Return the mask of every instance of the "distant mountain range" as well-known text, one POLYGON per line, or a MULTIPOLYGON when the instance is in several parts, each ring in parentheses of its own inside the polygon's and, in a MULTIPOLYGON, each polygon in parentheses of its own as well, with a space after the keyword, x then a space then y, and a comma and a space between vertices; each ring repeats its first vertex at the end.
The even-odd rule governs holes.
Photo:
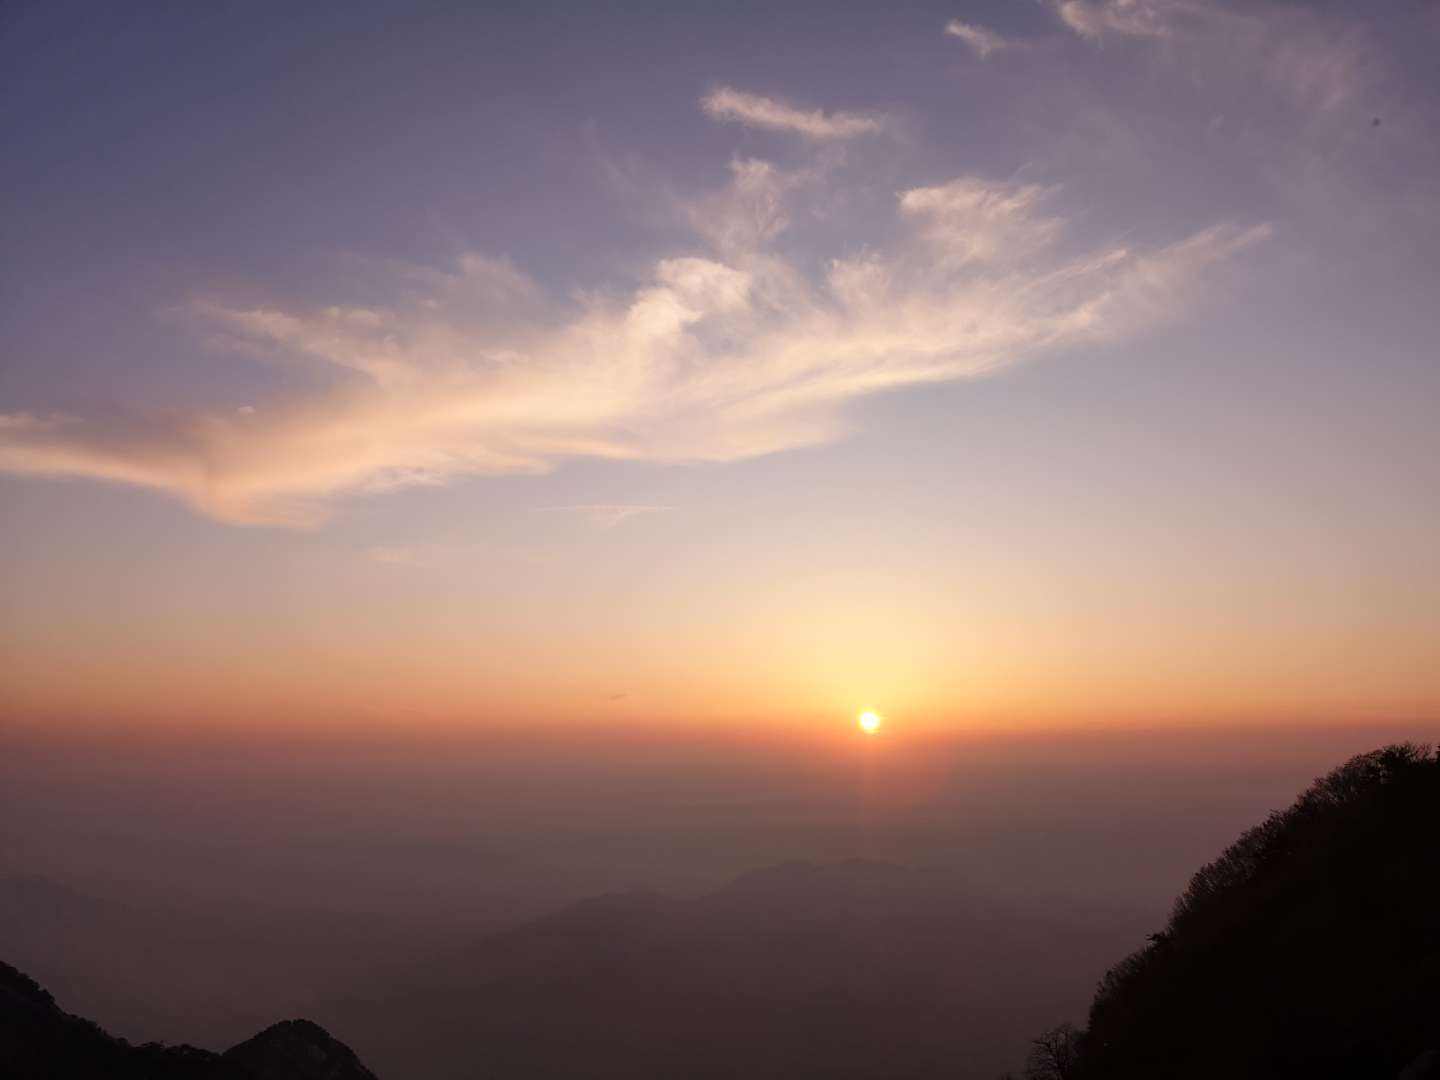
MULTIPOLYGON (((1023 1056, 1028 1035, 1077 1009, 1086 992, 1076 972, 1103 973, 1119 934, 1138 942, 1144 930, 1115 919, 1065 917, 1052 906, 976 898, 954 875, 854 859, 832 864, 790 863, 751 873, 704 897, 685 900, 644 892, 603 895, 511 929, 462 942, 408 970, 357 981, 345 1000, 316 1003, 315 1018, 352 1039, 380 1075, 407 1080, 553 1080, 584 1077, 923 1080, 994 1075, 1023 1056)), ((1054 1027, 1037 1040, 1024 1074, 1032 1080, 1432 1079, 1440 1075, 1440 757, 1424 747, 1392 747, 1354 760, 1313 785, 1291 809, 1272 815, 1195 876, 1166 927, 1103 977, 1085 1028, 1054 1027)), ((186 1047, 131 1046, 66 1013, 26 977, 7 967, 0 972, 0 1075, 21 1080, 68 1077, 336 1080, 372 1076, 348 1048, 305 1020, 276 1025, 221 1055, 186 1047)))
POLYGON ((989 1077, 1022 1052, 1029 1032, 1084 999, 1118 941, 1135 940, 1141 928, 1133 916, 1088 912, 1057 915, 1053 906, 975 898, 955 875, 854 859, 832 864, 792 863, 757 871, 697 900, 640 892, 602 896, 438 955, 402 982, 375 986, 320 1011, 332 1029, 357 1033, 357 1045, 380 1072, 443 1080, 488 1076, 551 1080, 570 1077, 808 1078, 989 1077))
MULTIPOLYGON (((855 860, 833 863, 792 862, 752 872, 699 899, 682 899, 646 891, 597 896, 503 931, 470 936, 439 952, 404 964, 377 963, 368 977, 351 980, 348 995, 286 1004, 342 1036, 379 1075, 414 1080, 599 1076, 788 1077, 990 1077, 1022 1053, 1030 1032, 1081 1004, 1109 957, 1145 925, 1134 913, 1098 908, 1082 910, 1052 897, 1005 900, 974 895, 955 871, 915 869, 884 862, 855 860)), ((90 920, 121 933, 148 925, 42 882, 26 881, 13 890, 10 911, 56 920, 90 920)), ((83 957, 76 953, 56 994, 114 1000, 83 978, 83 957)), ((255 992, 245 987, 246 1014, 256 1012, 255 992)), ((178 970, 186 985, 200 985, 199 973, 178 970)), ((124 965, 111 960, 112 977, 126 977, 124 965)), ((185 1018, 213 1007, 207 996, 185 1018)), ((153 1018, 146 1030, 165 1031, 153 1018)))

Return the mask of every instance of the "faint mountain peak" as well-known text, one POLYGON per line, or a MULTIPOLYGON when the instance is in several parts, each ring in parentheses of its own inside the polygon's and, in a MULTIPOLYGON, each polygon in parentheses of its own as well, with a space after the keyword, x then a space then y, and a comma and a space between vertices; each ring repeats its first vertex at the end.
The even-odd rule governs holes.
POLYGON ((703 906, 762 905, 807 910, 817 905, 830 906, 848 899, 854 901, 912 891, 916 884, 916 872, 906 866, 882 861, 855 858, 836 862, 793 861, 749 871, 699 901, 703 906))
POLYGON ((893 862, 860 858, 850 858, 834 862, 819 862, 807 860, 793 860, 746 872, 718 891, 732 893, 766 891, 781 889, 878 884, 909 881, 913 873, 910 868, 893 862))
POLYGON ((541 926, 550 931, 556 930, 582 932, 592 928, 612 929, 618 924, 629 922, 647 922, 663 907, 672 901, 659 892, 639 889, 606 893, 582 899, 534 921, 532 925, 541 926))

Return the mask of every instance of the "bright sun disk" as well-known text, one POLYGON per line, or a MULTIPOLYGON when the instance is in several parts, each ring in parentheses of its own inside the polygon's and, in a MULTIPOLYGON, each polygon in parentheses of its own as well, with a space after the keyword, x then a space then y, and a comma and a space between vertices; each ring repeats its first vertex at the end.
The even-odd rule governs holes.
POLYGON ((860 713, 857 719, 860 729, 867 734, 876 734, 882 725, 882 718, 878 713, 868 710, 860 713))

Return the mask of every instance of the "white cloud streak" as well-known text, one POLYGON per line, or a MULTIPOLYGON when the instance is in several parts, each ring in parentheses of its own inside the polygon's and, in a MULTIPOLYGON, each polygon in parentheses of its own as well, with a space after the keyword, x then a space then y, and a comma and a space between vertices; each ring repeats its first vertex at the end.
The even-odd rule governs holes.
POLYGON ((1070 29, 1083 37, 1097 41, 1109 35, 1143 38, 1163 38, 1171 36, 1184 19, 1209 12, 1208 5, 1187 0, 1055 0, 1052 5, 1061 21, 1070 29))
POLYGON ((540 508, 545 512, 556 512, 576 515, 600 529, 610 529, 624 521, 635 517, 665 512, 671 508, 666 506, 646 504, 605 504, 580 504, 540 508))
MULTIPOLYGON (((154 488, 226 523, 306 527, 324 521, 337 498, 489 475, 543 473, 574 457, 669 463, 736 460, 835 440, 847 431, 846 406, 859 397, 904 386, 977 377, 1015 363, 1121 337, 1180 313, 1196 294, 1205 270, 1266 236, 1266 228, 1212 227, 1165 246, 1067 251, 1052 189, 969 176, 896 193, 894 242, 833 258, 816 274, 785 256, 780 245, 792 203, 818 182, 758 161, 735 162, 727 186, 688 209, 698 242, 694 251, 657 260, 643 280, 625 291, 558 303, 507 261, 467 255, 448 273, 429 273, 418 295, 412 274, 391 306, 193 305, 212 338, 232 343, 237 354, 319 371, 322 387, 203 410, 120 417, 0 415, 0 468, 13 473, 87 478, 154 488)), ((596 503, 571 509, 604 526, 660 508, 596 503)), ((374 552, 382 561, 415 561, 414 552, 374 552)))
POLYGON ((843 140, 880 133, 886 125, 886 119, 880 115, 800 108, 780 100, 727 87, 718 87, 701 100, 701 107, 708 116, 718 121, 738 122, 746 126, 798 135, 808 140, 821 141, 843 140))
POLYGON ((981 26, 965 22, 957 18, 947 23, 944 29, 945 34, 959 39, 981 59, 986 59, 992 54, 1013 46, 1013 43, 997 33, 981 26))
POLYGON ((901 194, 899 210, 918 223, 918 234, 927 240, 937 259, 949 264, 1017 262, 1031 257, 1057 239, 1064 224, 1057 218, 1040 215, 1040 205, 1054 191, 1038 185, 996 185, 975 177, 962 177, 943 185, 912 189, 901 194))

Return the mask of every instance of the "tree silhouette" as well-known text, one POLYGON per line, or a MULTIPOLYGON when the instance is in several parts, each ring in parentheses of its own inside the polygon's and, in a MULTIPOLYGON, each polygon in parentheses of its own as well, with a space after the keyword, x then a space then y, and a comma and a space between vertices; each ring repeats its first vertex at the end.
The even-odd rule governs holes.
POLYGON ((1025 1080, 1075 1080, 1079 1075, 1082 1033, 1069 1023, 1065 1023, 1044 1032, 1033 1040, 1026 1064, 1024 1075, 1025 1080))

